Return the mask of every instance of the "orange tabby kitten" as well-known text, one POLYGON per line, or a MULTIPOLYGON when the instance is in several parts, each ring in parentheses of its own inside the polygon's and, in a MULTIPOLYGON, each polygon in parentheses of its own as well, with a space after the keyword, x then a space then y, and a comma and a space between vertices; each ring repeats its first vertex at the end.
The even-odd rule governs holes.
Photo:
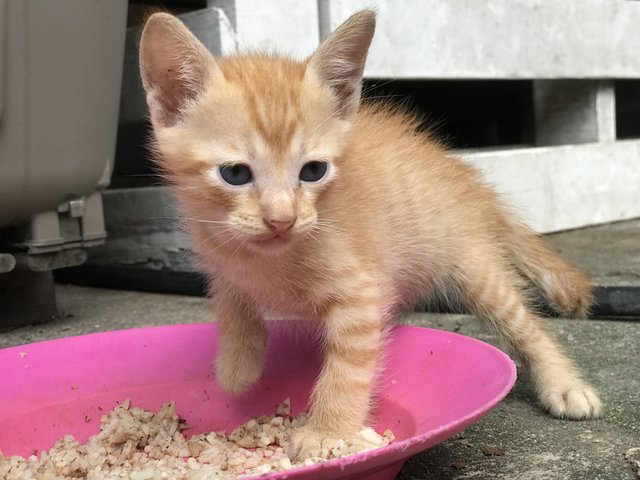
POLYGON ((325 360, 313 391, 309 421, 290 441, 289 452, 300 459, 315 454, 323 437, 343 437, 360 429, 366 421, 387 325, 400 310, 437 293, 464 305, 504 337, 528 367, 541 404, 555 416, 577 419, 596 417, 602 408, 597 396, 549 334, 540 317, 529 308, 524 278, 533 283, 561 314, 584 317, 589 306, 591 286, 587 278, 564 262, 532 231, 507 214, 474 169, 449 156, 437 143, 418 132, 419 120, 384 104, 360 104, 362 73, 375 26, 375 13, 363 10, 346 21, 303 63, 273 54, 251 53, 215 59, 179 20, 167 14, 153 14, 145 26, 140 45, 140 68, 154 129, 157 160, 172 183, 189 220, 188 227, 208 273, 214 278, 213 297, 221 334, 216 368, 217 380, 226 391, 239 395, 261 377, 267 334, 264 318, 269 312, 310 319, 322 334, 325 360))

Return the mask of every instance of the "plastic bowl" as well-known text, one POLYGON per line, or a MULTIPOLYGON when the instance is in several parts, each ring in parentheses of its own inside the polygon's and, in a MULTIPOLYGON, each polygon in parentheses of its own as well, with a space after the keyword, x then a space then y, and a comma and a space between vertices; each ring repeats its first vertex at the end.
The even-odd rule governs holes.
MULTIPOLYGON (((273 413, 278 403, 290 396, 294 414, 307 408, 308 395, 321 365, 317 349, 311 342, 292 340, 289 336, 275 333, 270 337, 264 376, 244 397, 237 398, 226 395, 217 385, 212 366, 216 351, 217 329, 216 324, 192 324, 116 331, 36 343, 0 350, 0 450, 6 455, 28 455, 50 447, 64 435, 70 433, 82 442, 98 432, 101 416, 128 397, 134 406, 157 410, 163 402, 175 401, 180 414, 192 428, 185 435, 210 431, 229 430, 253 416, 273 413)), ((376 431, 390 428, 397 438, 390 446, 319 464, 265 475, 260 478, 359 479, 391 479, 398 473, 407 458, 440 442, 470 426, 488 412, 509 392, 516 378, 515 366, 507 355, 486 343, 460 335, 426 328, 400 326, 393 328, 373 418, 376 431)))

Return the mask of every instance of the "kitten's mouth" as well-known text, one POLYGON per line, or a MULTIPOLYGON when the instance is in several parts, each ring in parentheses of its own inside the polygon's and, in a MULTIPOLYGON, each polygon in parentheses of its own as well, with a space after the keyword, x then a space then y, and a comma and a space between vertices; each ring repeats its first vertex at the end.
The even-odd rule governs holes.
POLYGON ((260 248, 267 249, 274 249, 283 247, 291 243, 291 235, 276 233, 261 236, 253 240, 252 243, 260 248))

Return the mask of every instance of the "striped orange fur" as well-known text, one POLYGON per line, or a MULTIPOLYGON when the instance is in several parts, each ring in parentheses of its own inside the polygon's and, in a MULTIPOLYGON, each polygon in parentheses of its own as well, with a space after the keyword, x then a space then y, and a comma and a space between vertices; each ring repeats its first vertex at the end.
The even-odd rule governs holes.
POLYGON ((576 419, 598 416, 602 404, 545 328, 543 320, 528 307, 527 286, 531 282, 561 313, 586 316, 592 287, 586 277, 559 258, 542 240, 508 213, 473 168, 450 156, 437 141, 418 131, 419 120, 387 104, 360 104, 362 73, 376 18, 371 11, 361 11, 338 28, 309 59, 300 63, 276 54, 248 53, 215 60, 178 20, 167 14, 155 14, 148 20, 141 41, 141 72, 154 128, 154 146, 158 162, 173 186, 188 219, 187 225, 206 272, 213 278, 213 300, 222 335, 216 367, 217 379, 229 393, 242 393, 260 377, 268 330, 264 318, 268 312, 306 318, 320 330, 325 348, 325 363, 313 392, 309 422, 290 441, 290 452, 302 458, 314 454, 324 436, 346 436, 362 427, 367 418, 387 325, 404 307, 438 295, 465 306, 500 334, 529 367, 539 400, 553 415, 576 419), (324 166, 328 168, 318 179, 314 175, 324 166))

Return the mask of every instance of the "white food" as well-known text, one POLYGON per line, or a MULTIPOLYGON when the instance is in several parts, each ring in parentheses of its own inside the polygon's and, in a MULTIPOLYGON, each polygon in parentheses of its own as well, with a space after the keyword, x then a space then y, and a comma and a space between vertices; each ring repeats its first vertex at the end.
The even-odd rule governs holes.
POLYGON ((278 407, 276 416, 263 416, 252 419, 241 425, 227 437, 222 431, 196 435, 188 439, 182 434, 183 422, 177 414, 174 403, 164 404, 159 412, 155 413, 139 408, 131 408, 127 400, 102 417, 101 431, 81 445, 70 435, 66 435, 47 452, 41 452, 40 457, 32 456, 26 459, 18 456, 4 457, 0 451, 0 478, 6 480, 62 480, 83 478, 89 480, 117 479, 146 480, 167 479, 186 480, 225 479, 264 474, 272 471, 289 469, 380 447, 393 442, 393 434, 388 430, 381 436, 368 427, 351 439, 330 440, 323 442, 320 456, 301 463, 292 462, 282 448, 290 431, 304 424, 306 417, 304 413, 290 418, 291 408, 288 399, 278 407))

